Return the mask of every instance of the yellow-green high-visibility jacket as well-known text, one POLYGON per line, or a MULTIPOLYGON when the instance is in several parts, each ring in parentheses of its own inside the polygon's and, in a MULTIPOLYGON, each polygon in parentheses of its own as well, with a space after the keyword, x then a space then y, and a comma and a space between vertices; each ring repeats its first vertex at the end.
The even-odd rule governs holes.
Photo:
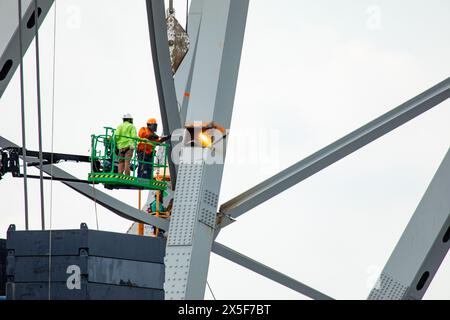
POLYGON ((131 138, 136 138, 137 134, 136 129, 134 125, 127 121, 128 122, 124 122, 118 126, 115 132, 116 138, 116 145, 118 149, 121 149, 129 147, 134 147, 135 141, 131 138))

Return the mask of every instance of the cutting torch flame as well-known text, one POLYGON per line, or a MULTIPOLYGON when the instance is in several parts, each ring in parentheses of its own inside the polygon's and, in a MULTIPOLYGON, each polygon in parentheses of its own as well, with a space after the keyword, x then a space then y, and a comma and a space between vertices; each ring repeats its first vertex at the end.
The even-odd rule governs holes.
POLYGON ((212 141, 211 137, 210 137, 202 132, 203 133, 200 133, 198 137, 199 137, 199 141, 200 141, 202 146, 205 147, 210 147, 212 145, 212 141))

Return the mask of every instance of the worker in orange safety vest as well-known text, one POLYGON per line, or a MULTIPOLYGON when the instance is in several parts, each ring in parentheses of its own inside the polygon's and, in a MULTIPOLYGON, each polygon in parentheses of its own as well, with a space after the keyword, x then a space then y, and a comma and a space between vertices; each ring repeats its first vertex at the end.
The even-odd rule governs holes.
MULTIPOLYGON (((139 164, 138 169, 138 177, 149 179, 152 179, 153 172, 154 152, 154 147, 152 144, 141 141, 138 145, 138 160, 139 164)), ((166 141, 169 137, 159 137, 157 133, 156 134, 158 125, 156 119, 150 118, 147 122, 147 126, 140 128, 138 135, 141 139, 157 142, 162 142, 166 141)))

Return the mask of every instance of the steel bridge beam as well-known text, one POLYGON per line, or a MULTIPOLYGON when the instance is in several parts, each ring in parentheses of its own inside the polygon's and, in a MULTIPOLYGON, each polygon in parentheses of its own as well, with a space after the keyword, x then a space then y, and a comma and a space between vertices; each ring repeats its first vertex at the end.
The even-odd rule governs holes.
POLYGON ((367 124, 299 162, 223 204, 220 208, 221 213, 236 218, 257 206, 327 167, 375 140, 413 119, 441 103, 450 97, 450 78, 447 79, 405 103, 367 124))
POLYGON ((319 300, 332 300, 334 299, 300 282, 273 269, 265 265, 235 251, 219 243, 214 242, 212 248, 212 252, 243 267, 261 275, 278 283, 302 294, 312 299, 319 300))
MULTIPOLYGON (((152 225, 163 230, 168 230, 169 226, 169 221, 164 219, 151 216, 143 212, 110 196, 105 193, 90 186, 84 183, 70 182, 66 181, 62 183, 79 193, 95 201, 102 206, 125 219, 152 225)), ((43 171, 47 174, 59 179, 78 179, 54 165, 43 165, 43 171)), ((18 146, 12 142, 0 136, 0 148, 4 148, 13 147, 17 148, 18 146)), ((35 158, 27 157, 27 161, 32 162, 36 160, 35 158)))
POLYGON ((400 239, 381 274, 376 286, 371 292, 368 299, 375 300, 381 299, 386 300, 415 300, 422 299, 432 280, 449 250, 450 246, 450 148, 446 155, 400 239))
MULTIPOLYGON (((183 149, 179 167, 165 260, 166 268, 165 299, 183 299, 196 300, 204 298, 210 255, 216 224, 218 200, 223 172, 223 161, 209 163, 209 158, 202 155, 204 149, 187 146, 183 149)), ((186 115, 186 122, 217 123, 224 128, 230 128, 233 107, 249 2, 245 0, 192 0, 192 6, 202 4, 202 16, 194 60, 203 62, 194 64, 190 97, 186 115)), ((213 145, 210 155, 214 153, 224 160, 226 139, 222 141, 223 149, 213 145)))
MULTIPOLYGON (((20 63, 19 31, 18 4, 18 0, 10 0, 6 1, 0 1, 0 19, 1 23, 0 36, 0 98, 1 98, 14 74, 20 63)), ((23 0, 22 23, 22 40, 23 50, 22 55, 24 55, 35 37, 34 22, 34 2, 30 0, 23 0)), ((39 14, 38 23, 39 28, 53 4, 54 0, 38 0, 38 12, 39 14)))
POLYGON ((188 33, 190 40, 190 49, 178 69, 174 76, 175 85, 177 97, 180 107, 180 116, 182 123, 185 123, 187 114, 188 103, 189 104, 193 73, 198 42, 198 38, 202 17, 202 11, 204 0, 202 1, 198 1, 192 2, 189 10, 188 21, 188 33))
MULTIPOLYGON (((164 132, 166 136, 171 134, 176 130, 182 128, 176 94, 174 80, 172 74, 169 50, 165 12, 164 0, 146 0, 147 10, 147 15, 149 28, 151 48, 156 82, 158 94, 160 109, 164 132)), ((172 159, 172 148, 169 148, 169 167, 171 178, 172 189, 174 189, 176 184, 177 169, 177 165, 172 159)))

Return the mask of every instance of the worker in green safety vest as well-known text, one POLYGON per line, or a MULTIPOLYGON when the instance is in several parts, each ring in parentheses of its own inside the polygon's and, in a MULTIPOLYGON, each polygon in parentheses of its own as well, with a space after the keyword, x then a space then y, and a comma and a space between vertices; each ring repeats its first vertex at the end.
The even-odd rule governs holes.
POLYGON ((133 117, 129 114, 125 114, 123 117, 123 123, 118 126, 115 132, 116 146, 118 150, 118 160, 119 158, 118 173, 121 174, 130 175, 130 161, 133 157, 137 135, 136 129, 133 123, 133 117))
POLYGON ((165 212, 166 210, 166 209, 163 205, 164 200, 163 196, 168 194, 165 192, 158 192, 155 194, 155 198, 154 200, 150 205, 149 210, 150 208, 150 212, 156 213, 157 212, 165 212), (156 197, 160 197, 159 198, 157 202, 156 197), (158 201, 159 205, 158 207, 157 203, 158 201))

